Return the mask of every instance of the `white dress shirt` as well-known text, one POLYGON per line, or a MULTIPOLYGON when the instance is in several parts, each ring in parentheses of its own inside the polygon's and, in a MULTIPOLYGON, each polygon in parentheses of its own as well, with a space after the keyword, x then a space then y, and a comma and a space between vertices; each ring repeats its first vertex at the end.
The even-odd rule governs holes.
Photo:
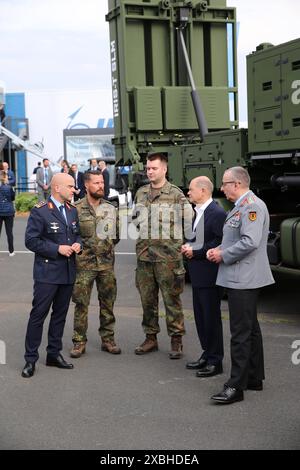
POLYGON ((213 200, 212 198, 209 198, 205 203, 201 205, 199 204, 194 208, 196 213, 196 217, 193 224, 193 232, 195 232, 197 226, 200 220, 204 213, 204 210, 210 205, 213 200))

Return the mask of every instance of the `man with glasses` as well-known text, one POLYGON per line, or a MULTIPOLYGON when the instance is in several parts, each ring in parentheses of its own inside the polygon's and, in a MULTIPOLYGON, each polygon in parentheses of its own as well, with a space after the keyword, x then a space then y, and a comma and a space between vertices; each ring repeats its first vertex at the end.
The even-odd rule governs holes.
POLYGON ((257 303, 259 288, 274 283, 267 255, 267 243, 269 231, 269 214, 265 203, 250 190, 250 177, 247 171, 241 167, 234 167, 225 171, 221 188, 228 200, 234 203, 234 207, 227 216, 223 230, 223 238, 220 246, 207 251, 207 259, 220 265, 219 269, 216 284, 227 289, 230 320, 231 342, 231 375, 221 392, 211 397, 214 401, 224 404, 229 404, 244 399, 243 390, 263 390, 264 369, 263 346, 261 332, 257 317, 257 303))

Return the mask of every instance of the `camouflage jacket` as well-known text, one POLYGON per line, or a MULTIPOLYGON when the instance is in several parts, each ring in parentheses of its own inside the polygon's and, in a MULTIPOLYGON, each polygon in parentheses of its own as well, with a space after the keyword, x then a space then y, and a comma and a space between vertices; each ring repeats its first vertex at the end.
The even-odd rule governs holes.
POLYGON ((118 210, 110 203, 102 198, 99 205, 96 209, 88 203, 87 197, 84 198, 75 203, 78 212, 80 229, 80 233, 82 240, 83 249, 81 254, 76 257, 76 263, 77 269, 84 270, 92 270, 101 271, 107 269, 111 269, 114 263, 114 246, 119 240, 119 223, 118 210))
POLYGON ((140 188, 136 194, 133 215, 133 220, 137 227, 139 236, 137 240, 136 247, 137 258, 141 261, 147 261, 156 262, 181 260, 182 256, 180 250, 183 243, 184 233, 190 229, 193 216, 193 209, 181 190, 176 186, 168 182, 166 182, 159 192, 152 200, 151 185, 147 185, 140 188))

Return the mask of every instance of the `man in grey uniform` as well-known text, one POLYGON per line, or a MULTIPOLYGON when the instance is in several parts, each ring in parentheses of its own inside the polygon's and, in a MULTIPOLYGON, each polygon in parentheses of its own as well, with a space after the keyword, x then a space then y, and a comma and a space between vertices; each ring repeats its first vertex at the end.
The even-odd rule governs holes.
POLYGON ((212 396, 212 400, 224 404, 244 400, 243 390, 262 390, 263 386, 264 372, 263 346, 261 332, 257 317, 257 301, 259 289, 264 286, 274 283, 267 255, 267 244, 269 229, 269 216, 266 204, 249 189, 250 179, 248 171, 241 167, 233 167, 224 172, 222 190, 228 200, 234 202, 234 207, 226 218, 223 230, 223 238, 220 246, 207 252, 208 259, 219 264, 219 269, 216 284, 227 288, 230 319, 231 343, 231 376, 220 393, 212 396))

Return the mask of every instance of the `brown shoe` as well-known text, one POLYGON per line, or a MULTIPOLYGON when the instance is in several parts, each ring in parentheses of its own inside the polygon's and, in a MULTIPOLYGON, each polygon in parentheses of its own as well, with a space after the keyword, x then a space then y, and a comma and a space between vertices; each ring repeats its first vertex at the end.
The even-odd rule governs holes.
POLYGON ((141 355, 154 351, 158 350, 158 344, 156 334, 146 334, 146 338, 144 342, 134 350, 135 354, 140 355, 141 355))
POLYGON ((70 357, 74 358, 78 358, 82 356, 81 355, 85 353, 85 350, 86 342, 75 342, 72 349, 70 351, 70 357))
POLYGON ((104 351, 108 352, 111 354, 121 354, 121 349, 115 344, 114 340, 102 340, 101 350, 104 351))
POLYGON ((182 356, 182 348, 183 350, 182 341, 182 336, 180 335, 175 335, 171 337, 171 350, 169 354, 169 358, 172 359, 180 359, 182 356))

